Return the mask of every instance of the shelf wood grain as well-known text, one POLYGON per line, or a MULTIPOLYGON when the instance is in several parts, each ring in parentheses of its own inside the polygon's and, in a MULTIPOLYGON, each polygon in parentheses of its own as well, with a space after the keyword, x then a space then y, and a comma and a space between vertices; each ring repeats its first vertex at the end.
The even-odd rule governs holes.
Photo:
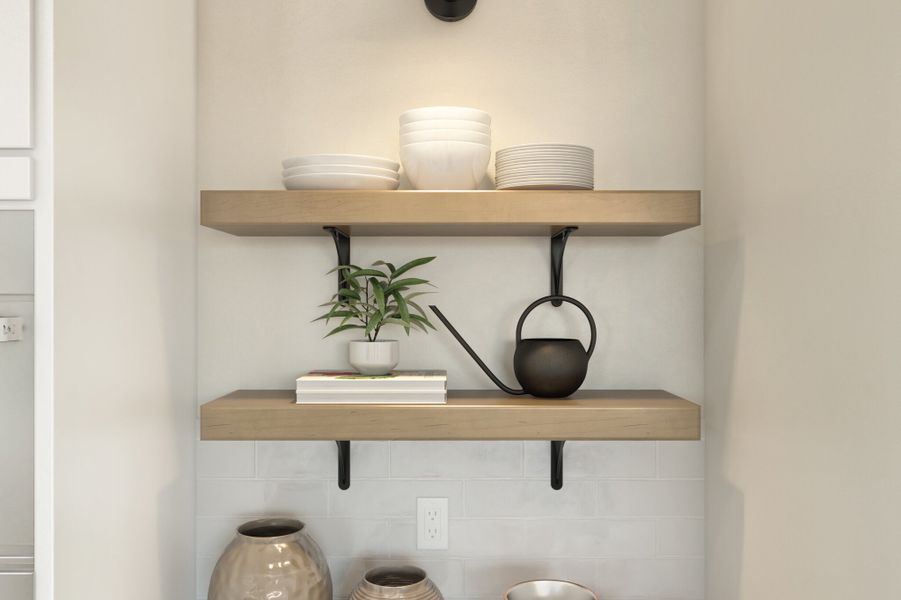
POLYGON ((700 406, 661 390, 582 390, 567 399, 554 400, 510 396, 498 391, 450 391, 447 405, 297 405, 294 390, 240 390, 201 406, 201 439, 207 440, 700 440, 700 406))
POLYGON ((324 236, 323 226, 336 226, 355 236, 543 236, 552 234, 566 226, 578 226, 577 235, 602 236, 661 236, 700 225, 700 191, 451 191, 263 190, 259 191, 201 191, 201 223, 205 226, 239 236, 324 236))

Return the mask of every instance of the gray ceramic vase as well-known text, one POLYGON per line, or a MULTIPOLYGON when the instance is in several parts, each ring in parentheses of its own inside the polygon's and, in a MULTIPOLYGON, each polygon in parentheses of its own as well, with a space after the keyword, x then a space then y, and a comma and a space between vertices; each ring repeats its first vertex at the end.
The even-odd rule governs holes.
POLYGON ((269 600, 277 598, 284 600, 332 600, 332 583, 328 565, 322 552, 314 540, 303 531, 305 525, 297 520, 281 518, 268 518, 248 522, 239 527, 234 538, 217 562, 211 579, 208 596, 208 600, 269 600))
POLYGON ((402 566, 398 567, 381 567, 369 570, 353 592, 350 600, 443 600, 442 594, 422 569, 411 566, 402 566))

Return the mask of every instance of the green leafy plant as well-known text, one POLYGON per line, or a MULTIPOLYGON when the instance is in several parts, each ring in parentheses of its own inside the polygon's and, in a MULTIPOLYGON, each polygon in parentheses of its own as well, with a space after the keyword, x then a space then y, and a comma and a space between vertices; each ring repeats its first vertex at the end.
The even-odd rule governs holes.
POLYGON ((376 341, 382 329, 390 325, 402 326, 408 336, 415 328, 428 334, 428 328, 435 329, 424 310, 414 299, 429 292, 419 290, 424 286, 431 286, 428 280, 408 276, 409 271, 435 260, 434 256, 415 259, 399 267, 381 260, 374 263, 368 268, 362 268, 355 265, 340 265, 330 273, 341 272, 345 285, 328 301, 320 306, 330 306, 331 310, 314 320, 323 320, 327 323, 334 319, 340 319, 340 324, 327 333, 325 337, 344 331, 355 329, 362 330, 369 341, 376 341))

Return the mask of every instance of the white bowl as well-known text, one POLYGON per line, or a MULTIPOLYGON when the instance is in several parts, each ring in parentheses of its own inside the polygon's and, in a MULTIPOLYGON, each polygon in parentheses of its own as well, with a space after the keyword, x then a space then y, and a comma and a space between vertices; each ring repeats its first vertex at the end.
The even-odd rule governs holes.
POLYGON ((402 134, 414 131, 419 131, 441 129, 447 129, 476 131, 490 135, 490 127, 480 122, 468 120, 438 119, 415 121, 401 126, 400 131, 402 134))
POLYGON ((458 190, 467 190, 476 189, 484 178, 491 155, 490 148, 482 144, 459 141, 429 141, 402 146, 400 151, 402 164, 411 184, 417 189, 458 190))
POLYGON ((399 116, 400 124, 403 125, 416 121, 429 120, 465 120, 476 121, 486 125, 490 125, 491 121, 490 115, 483 111, 476 109, 464 107, 442 106, 426 107, 413 109, 406 111, 399 116))
POLYGON ((288 190, 311 189, 359 189, 382 190, 396 190, 399 184, 397 179, 372 175, 348 173, 335 173, 333 174, 304 174, 284 178, 283 183, 288 190))
POLYGON ((300 166, 305 166, 323 164, 346 164, 377 167, 398 171, 400 165, 396 162, 389 159, 374 156, 351 154, 312 154, 288 158, 282 161, 283 168, 287 169, 300 166))
POLYGON ((296 175, 311 174, 342 173, 374 175, 398 179, 398 175, 397 171, 378 167, 374 167, 354 165, 342 165, 317 165, 301 166, 289 168, 282 171, 283 178, 296 175))
POLYGON ((445 130, 418 131, 400 134, 400 141, 401 145, 429 141, 442 141, 446 140, 459 141, 464 141, 484 144, 490 147, 490 135, 474 131, 458 130, 445 130))

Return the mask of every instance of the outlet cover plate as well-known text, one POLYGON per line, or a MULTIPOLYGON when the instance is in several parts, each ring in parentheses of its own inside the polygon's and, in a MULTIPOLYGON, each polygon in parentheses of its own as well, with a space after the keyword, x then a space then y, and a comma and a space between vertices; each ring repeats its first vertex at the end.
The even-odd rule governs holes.
POLYGON ((448 509, 449 505, 448 498, 417 498, 417 550, 447 550, 449 538, 448 525, 448 509))

